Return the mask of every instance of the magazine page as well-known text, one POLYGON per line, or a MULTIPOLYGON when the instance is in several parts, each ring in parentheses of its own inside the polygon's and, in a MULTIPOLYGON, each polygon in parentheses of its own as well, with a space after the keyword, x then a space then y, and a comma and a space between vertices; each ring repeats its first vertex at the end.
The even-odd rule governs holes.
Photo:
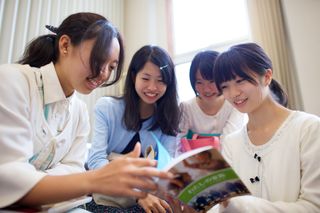
POLYGON ((200 212, 205 212, 218 203, 235 196, 250 194, 250 192, 235 172, 229 165, 222 156, 219 151, 212 147, 207 146, 184 153, 177 158, 172 160, 164 169, 172 172, 176 177, 172 180, 158 180, 159 188, 156 195, 165 199, 169 196, 179 200, 200 212))

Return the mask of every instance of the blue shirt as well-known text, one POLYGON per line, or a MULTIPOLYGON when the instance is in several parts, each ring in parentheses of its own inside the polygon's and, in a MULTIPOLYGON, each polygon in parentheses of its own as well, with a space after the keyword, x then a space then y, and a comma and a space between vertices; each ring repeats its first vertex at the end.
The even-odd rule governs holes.
MULTIPOLYGON (((95 107, 95 126, 93 134, 92 146, 89 152, 88 162, 88 166, 90 169, 99 168, 108 163, 107 157, 111 152, 120 153, 123 151, 136 133, 136 131, 132 131, 127 129, 124 124, 123 119, 125 105, 123 99, 118 99, 110 97, 101 97, 98 101, 95 107)), ((150 133, 149 127, 150 128, 154 118, 152 117, 143 122, 139 132, 142 154, 150 144, 153 148, 157 151, 156 142, 150 133)), ((177 141, 176 137, 167 135, 162 132, 160 128, 152 131, 157 137, 173 158, 177 148, 177 141)))

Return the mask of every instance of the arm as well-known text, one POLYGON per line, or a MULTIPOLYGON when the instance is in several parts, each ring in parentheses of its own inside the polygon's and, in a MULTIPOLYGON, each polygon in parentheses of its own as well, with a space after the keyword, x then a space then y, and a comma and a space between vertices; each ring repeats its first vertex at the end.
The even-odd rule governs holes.
POLYGON ((48 175, 43 178, 18 202, 21 204, 35 206, 49 203, 53 203, 71 199, 73 198, 92 193, 96 193, 114 196, 131 196, 139 198, 144 198, 147 194, 144 190, 156 190, 156 184, 151 180, 151 176, 156 176, 162 178, 171 178, 171 175, 165 172, 158 171, 157 169, 153 168, 156 164, 156 162, 152 160, 137 158, 140 154, 140 144, 137 144, 132 152, 125 157, 117 159, 99 169, 93 170, 87 172, 69 175, 59 176, 50 176, 48 175))
POLYGON ((109 162, 107 159, 108 137, 108 133, 107 118, 105 110, 106 110, 106 106, 102 100, 101 98, 97 103, 95 109, 95 116, 94 129, 91 148, 89 152, 88 161, 88 166, 90 169, 99 168, 105 165, 109 162))

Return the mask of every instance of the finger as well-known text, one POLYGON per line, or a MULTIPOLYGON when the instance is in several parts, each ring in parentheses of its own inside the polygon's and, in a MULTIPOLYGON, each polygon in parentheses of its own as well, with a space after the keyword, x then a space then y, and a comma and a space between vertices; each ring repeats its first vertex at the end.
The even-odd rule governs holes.
POLYGON ((166 212, 167 209, 170 213, 171 211, 171 209, 169 204, 164 200, 160 199, 160 203, 163 208, 164 208, 164 212, 166 212))
POLYGON ((126 155, 126 156, 134 158, 139 158, 140 156, 141 150, 141 146, 140 142, 137 142, 134 147, 133 151, 132 151, 126 155))
POLYGON ((158 177, 162 179, 171 179, 173 178, 173 174, 169 172, 157 170, 156 168, 150 167, 144 167, 137 169, 138 168, 133 168, 133 170, 131 171, 133 175, 139 176, 150 177, 158 177))
POLYGON ((182 213, 181 205, 179 201, 177 199, 173 199, 171 196, 167 196, 167 201, 169 202, 171 209, 172 212, 177 213, 182 213))

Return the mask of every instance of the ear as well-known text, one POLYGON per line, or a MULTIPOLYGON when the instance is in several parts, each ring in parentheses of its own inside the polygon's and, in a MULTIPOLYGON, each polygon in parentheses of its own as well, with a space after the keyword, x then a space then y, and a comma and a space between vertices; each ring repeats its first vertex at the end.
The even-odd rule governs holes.
POLYGON ((264 77, 264 82, 265 86, 269 86, 272 80, 273 76, 273 71, 271 69, 267 69, 265 74, 264 77))
POLYGON ((70 37, 66 35, 62 35, 59 40, 59 51, 60 55, 64 55, 68 54, 68 52, 71 42, 70 37))

